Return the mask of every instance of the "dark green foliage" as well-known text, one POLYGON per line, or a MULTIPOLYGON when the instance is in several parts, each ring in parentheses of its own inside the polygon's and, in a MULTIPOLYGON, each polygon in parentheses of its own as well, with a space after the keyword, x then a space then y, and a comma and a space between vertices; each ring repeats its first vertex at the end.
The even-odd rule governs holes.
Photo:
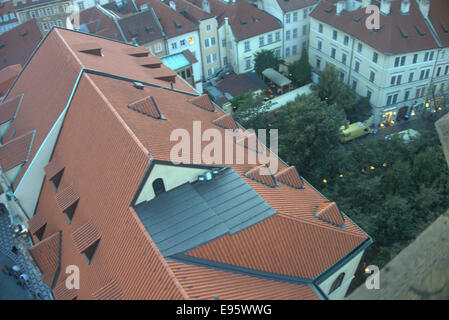
POLYGON ((272 68, 276 70, 278 70, 279 64, 283 61, 276 57, 273 51, 269 50, 260 50, 255 54, 254 61, 254 67, 260 76, 264 70, 268 68, 272 68))
POLYGON ((294 63, 289 69, 289 71, 292 75, 294 83, 298 86, 303 86, 311 82, 311 75, 312 69, 309 63, 308 58, 308 53, 306 49, 303 49, 302 54, 300 60, 294 63))

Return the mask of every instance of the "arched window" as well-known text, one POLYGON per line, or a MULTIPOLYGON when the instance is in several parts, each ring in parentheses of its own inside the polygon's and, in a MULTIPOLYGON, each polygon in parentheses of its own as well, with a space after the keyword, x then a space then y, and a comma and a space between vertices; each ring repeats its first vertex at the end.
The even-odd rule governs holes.
POLYGON ((331 287, 329 293, 330 294, 338 288, 340 287, 343 281, 345 275, 344 271, 343 273, 339 274, 340 275, 336 278, 331 287))
POLYGON ((154 180, 153 184, 152 184, 155 195, 156 196, 160 195, 160 194, 165 192, 165 186, 163 180, 161 178, 157 178, 159 179, 154 180))

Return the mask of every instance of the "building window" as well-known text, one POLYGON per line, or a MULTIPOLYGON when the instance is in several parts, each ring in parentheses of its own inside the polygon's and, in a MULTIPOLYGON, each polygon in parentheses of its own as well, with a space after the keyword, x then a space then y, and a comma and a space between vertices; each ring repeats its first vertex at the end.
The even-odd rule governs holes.
POLYGON ((336 289, 340 287, 343 282, 344 276, 345 278, 345 273, 343 272, 338 276, 332 284, 330 289, 329 294, 330 294, 336 290, 336 289))
POLYGON ((267 37, 268 39, 268 44, 271 44, 273 41, 273 36, 270 32, 270 35, 269 33, 267 37))
POLYGON ((289 30, 287 30, 286 33, 286 40, 290 40, 290 35, 291 31, 289 30))
POLYGON ((156 197, 161 194, 165 192, 166 192, 165 186, 162 178, 158 178, 154 180, 152 184, 153 190, 156 197))
POLYGON ((362 49, 363 47, 361 43, 358 43, 358 45, 357 49, 358 53, 362 53, 362 49))
POLYGON ((375 80, 375 72, 371 71, 370 74, 370 79, 369 77, 370 82, 374 82, 375 80))
POLYGON ((216 41, 215 37, 211 37, 211 46, 215 46, 216 45, 216 41))
POLYGON ((172 49, 175 50, 177 49, 177 44, 178 43, 174 42, 172 44, 172 49))
POLYGON ((303 12, 303 19, 306 19, 307 17, 307 9, 304 9, 303 12))
POLYGON ((405 93, 404 97, 404 101, 407 101, 409 98, 410 92, 408 89, 405 93))
POLYGON ((22 22, 23 22, 27 21, 27 17, 26 13, 21 13, 20 15, 22 22))
POLYGON ((298 12, 294 12, 293 15, 293 22, 299 21, 298 20, 298 12))
POLYGON ((436 77, 439 77, 441 73, 442 68, 440 67, 438 67, 436 77))
POLYGON ((343 82, 345 77, 345 73, 344 72, 340 72, 339 74, 340 80, 341 81, 343 82))
POLYGON ((332 35, 333 40, 337 40, 337 36, 338 34, 336 30, 333 30, 333 37, 332 35))
POLYGON ((367 96, 366 96, 369 102, 370 102, 372 95, 372 91, 368 90, 367 90, 367 96))
POLYGON ((279 48, 275 50, 275 54, 276 58, 280 59, 281 57, 281 48, 280 50, 279 48))
POLYGON ((245 69, 247 70, 251 69, 251 59, 249 58, 245 60, 245 69))
POLYGON ((307 25, 303 25, 302 30, 302 35, 306 35, 307 33, 307 25))
POLYGON ((377 63, 378 59, 378 54, 379 53, 375 52, 373 54, 373 62, 376 63, 377 63))
POLYGON ((321 66, 321 59, 317 57, 316 60, 316 66, 319 70, 321 66))
POLYGON ((77 3, 79 8, 79 10, 84 10, 85 6, 84 8, 84 3, 81 1, 77 3))
POLYGON ((290 20, 291 16, 289 12, 287 15, 286 13, 286 24, 289 24, 290 22, 290 20))
POLYGON ((297 45, 293 45, 292 50, 292 55, 296 55, 297 53, 297 45))
POLYGON ((100 241, 100 239, 99 239, 82 252, 88 264, 90 265, 94 255, 98 247, 98 245, 100 241))
POLYGON ((57 20, 57 23, 58 27, 63 27, 63 25, 62 20, 57 20))
POLYGON ((51 16, 52 14, 52 9, 49 7, 48 7, 44 10, 46 10, 46 14, 47 16, 51 16))
POLYGON ((414 77, 414 72, 411 72, 409 75, 409 82, 412 82, 414 77))
POLYGON ((336 53, 336 48, 331 48, 331 56, 334 60, 335 59, 336 53))
POLYGON ((360 66, 360 62, 359 61, 355 61, 354 71, 357 73, 359 72, 360 66))
POLYGON ((38 11, 39 17, 43 17, 44 15, 44 10, 43 9, 39 9, 38 11))
POLYGON ((244 44, 244 48, 245 52, 250 51, 250 43, 249 41, 245 41, 244 44))
POLYGON ((290 47, 286 47, 285 53, 286 51, 285 55, 286 53, 286 57, 289 57, 290 55, 290 47))
POLYGON ((209 37, 208 39, 207 37, 204 41, 204 44, 205 48, 208 48, 210 45, 209 37))
POLYGON ((298 36, 298 29, 296 28, 294 29, 293 30, 293 39, 296 39, 298 36))
POLYGON ((347 56, 344 52, 342 55, 342 63, 346 65, 347 57, 347 56))
POLYGON ((322 41, 318 39, 317 42, 317 47, 318 51, 321 51, 322 49, 322 41))
POLYGON ((209 31, 211 30, 211 24, 207 24, 209 25, 206 25, 206 30, 209 31))
POLYGON ((321 24, 319 24, 319 29, 318 27, 319 33, 323 33, 323 25, 321 24))
POLYGON ((352 90, 355 91, 356 91, 357 87, 357 82, 358 81, 354 80, 352 82, 352 90))
POLYGON ((46 23, 44 23, 42 24, 42 28, 44 31, 48 31, 49 29, 48 24, 46 23))
POLYGON ((228 65, 228 61, 227 57, 224 57, 223 59, 223 63, 226 67, 228 65))
POLYGON ((443 74, 448 75, 449 71, 449 64, 447 67, 446 65, 445 72, 445 73, 443 74))
POLYGON ((222 41, 222 47, 226 47, 226 41, 224 38, 222 41))
POLYGON ((264 38, 265 40, 264 36, 260 36, 262 37, 259 37, 259 47, 265 46, 264 45, 264 38))
POLYGON ((53 10, 54 14, 58 14, 59 12, 59 7, 55 6, 54 8, 53 6, 53 10))
POLYGON ((180 46, 182 47, 186 45, 185 40, 180 40, 180 46))
POLYGON ((425 53, 424 62, 425 62, 429 60, 429 52, 427 52, 425 53))
POLYGON ((418 59, 418 54, 414 54, 413 59, 413 64, 416 64, 418 59))
POLYGON ((277 31, 275 35, 275 37, 276 41, 280 41, 280 31, 277 31))
POLYGON ((344 45, 348 46, 349 44, 349 38, 350 37, 346 36, 344 38, 344 45))
POLYGON ((434 58, 434 51, 430 52, 429 62, 430 60, 431 62, 434 58))

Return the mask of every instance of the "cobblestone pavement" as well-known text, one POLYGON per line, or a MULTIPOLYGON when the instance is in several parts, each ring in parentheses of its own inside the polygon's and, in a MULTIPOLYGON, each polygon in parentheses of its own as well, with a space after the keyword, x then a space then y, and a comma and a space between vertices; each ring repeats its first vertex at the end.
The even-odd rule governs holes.
MULTIPOLYGON (((30 296, 33 294, 37 297, 39 293, 40 298, 36 298, 45 300, 52 299, 49 288, 44 284, 39 275, 39 272, 33 264, 29 255, 30 254, 24 254, 25 246, 16 239, 13 238, 9 224, 8 214, 0 212, 0 253, 22 269, 21 271, 29 276, 28 285, 30 296), (19 252, 15 255, 11 250, 14 245, 19 248, 19 252)), ((1 268, 5 268, 2 264, 1 268)), ((2 296, 5 296, 4 292, 2 296)))

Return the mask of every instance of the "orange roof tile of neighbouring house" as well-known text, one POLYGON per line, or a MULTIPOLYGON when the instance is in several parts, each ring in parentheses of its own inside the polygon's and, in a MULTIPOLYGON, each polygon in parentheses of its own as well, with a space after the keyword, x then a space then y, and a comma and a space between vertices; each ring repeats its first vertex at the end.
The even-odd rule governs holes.
POLYGON ((7 171, 17 166, 27 162, 31 145, 33 140, 34 135, 33 131, 26 134, 16 138, 1 146, 0 147, 0 164, 3 171, 7 171))
POLYGON ((59 267, 60 259, 60 255, 61 233, 57 232, 43 240, 32 247, 29 250, 32 256, 39 268, 42 273, 42 278, 45 283, 51 288, 59 267))

